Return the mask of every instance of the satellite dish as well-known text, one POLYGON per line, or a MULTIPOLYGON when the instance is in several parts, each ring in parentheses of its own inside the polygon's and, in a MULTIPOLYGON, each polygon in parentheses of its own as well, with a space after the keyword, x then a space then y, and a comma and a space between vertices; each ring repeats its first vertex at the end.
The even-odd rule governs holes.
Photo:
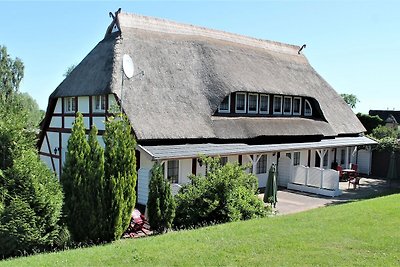
POLYGON ((122 65, 124 74, 125 74, 128 79, 132 78, 134 73, 134 65, 132 59, 128 54, 124 54, 123 57, 123 63, 122 65))

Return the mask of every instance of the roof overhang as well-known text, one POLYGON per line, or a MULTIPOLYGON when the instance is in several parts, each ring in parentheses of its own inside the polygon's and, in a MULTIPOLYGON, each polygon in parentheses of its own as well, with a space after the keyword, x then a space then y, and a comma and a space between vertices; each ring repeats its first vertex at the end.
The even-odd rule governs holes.
POLYGON ((377 144, 377 142, 365 136, 359 137, 339 137, 332 139, 324 139, 318 142, 291 143, 279 144, 257 145, 249 145, 242 143, 220 144, 213 144, 209 143, 205 144, 168 145, 152 146, 140 146, 138 147, 147 153, 155 160, 179 159, 199 157, 199 155, 212 156, 224 156, 242 154, 240 155, 251 154, 262 154, 272 152, 288 151, 293 150, 316 149, 334 148, 341 147, 365 145, 372 145, 377 144))

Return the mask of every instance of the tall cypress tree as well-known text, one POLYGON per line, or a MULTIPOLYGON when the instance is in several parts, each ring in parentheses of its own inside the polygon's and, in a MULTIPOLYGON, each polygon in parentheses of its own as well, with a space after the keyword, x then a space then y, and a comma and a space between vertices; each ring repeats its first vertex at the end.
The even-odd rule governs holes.
POLYGON ((87 229, 84 224, 87 220, 87 213, 90 208, 87 199, 90 197, 86 195, 87 189, 87 184, 85 180, 87 176, 87 160, 90 150, 90 148, 86 138, 82 114, 78 113, 72 129, 71 135, 68 141, 68 148, 62 174, 60 180, 63 187, 65 197, 64 210, 66 217, 66 221, 73 238, 76 241, 83 241, 87 239, 87 229))
POLYGON ((170 182, 164 178, 162 165, 155 163, 151 171, 151 175, 149 185, 149 195, 147 205, 149 221, 151 228, 155 231, 161 233, 168 229, 172 228, 172 223, 175 216, 175 203, 174 198, 172 195, 170 182))
POLYGON ((107 221, 107 212, 103 206, 104 204, 104 150, 100 144, 97 137, 98 129, 93 125, 89 134, 88 141, 90 152, 87 159, 87 180, 86 193, 89 197, 88 202, 90 209, 88 212, 87 221, 88 235, 88 239, 94 242, 102 241, 104 238, 104 228, 107 221))
POLYGON ((135 193, 136 179, 136 163, 135 152, 136 142, 131 132, 131 127, 127 118, 125 115, 120 114, 115 117, 109 117, 106 123, 106 128, 104 136, 105 148, 105 192, 107 192, 105 199, 106 210, 109 210, 109 220, 108 222, 109 228, 107 240, 114 240, 120 238, 122 234, 128 227, 130 220, 132 211, 135 205, 136 197, 135 193))

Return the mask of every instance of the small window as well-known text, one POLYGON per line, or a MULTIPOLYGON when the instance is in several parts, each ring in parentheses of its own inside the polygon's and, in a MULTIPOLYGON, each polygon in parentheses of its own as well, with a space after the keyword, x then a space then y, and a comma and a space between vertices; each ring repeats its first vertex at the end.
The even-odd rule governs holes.
POLYGON ((228 161, 228 157, 220 157, 220 162, 221 166, 225 166, 226 165, 228 161))
POLYGON ((94 111, 98 112, 101 111, 105 111, 105 105, 106 97, 105 95, 101 95, 99 96, 95 96, 94 99, 94 111))
POLYGON ((293 115, 301 115, 301 98, 299 97, 294 97, 293 100, 293 115))
POLYGON ((224 99, 221 103, 218 110, 221 113, 230 113, 230 95, 229 95, 224 98, 224 99))
POLYGON ((257 163, 256 169, 256 173, 258 174, 262 174, 267 173, 267 155, 262 155, 257 163))
POLYGON ((179 171, 179 161, 177 160, 171 160, 167 162, 167 179, 172 183, 178 183, 179 171))
POLYGON ((76 97, 69 97, 65 98, 65 112, 68 113, 72 113, 76 111, 75 98, 76 97))
POLYGON ((307 100, 305 100, 304 115, 307 116, 312 116, 312 108, 310 102, 307 100))
POLYGON ((300 165, 300 154, 301 156, 300 152, 294 152, 293 155, 293 165, 296 166, 300 165))
POLYGON ((341 154, 340 163, 341 165, 345 164, 345 152, 346 154, 345 149, 341 149, 340 154, 341 152, 340 156, 341 154))
POLYGON ((258 94, 249 94, 248 97, 248 113, 257 113, 258 111, 258 94))
POLYGON ((282 114, 282 96, 274 96, 273 107, 273 114, 282 114))
POLYGON ((284 99, 283 109, 283 113, 286 115, 291 115, 292 111, 292 97, 285 96, 284 99))
POLYGON ((246 111, 246 93, 236 93, 236 113, 245 113, 246 111))
POLYGON ((269 112, 269 95, 267 95, 261 94, 260 97, 260 106, 259 110, 260 114, 268 114, 269 112))

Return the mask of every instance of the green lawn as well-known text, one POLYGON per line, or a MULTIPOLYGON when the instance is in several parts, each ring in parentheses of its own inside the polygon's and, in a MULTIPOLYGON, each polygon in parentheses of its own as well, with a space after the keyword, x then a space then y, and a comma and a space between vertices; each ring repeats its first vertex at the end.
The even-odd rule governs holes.
POLYGON ((232 223, 188 231, 175 232, 159 236, 135 240, 121 240, 109 245, 39 255, 0 262, 0 266, 96 266, 100 265, 147 266, 161 265, 165 266, 178 265, 191 266, 195 265, 286 266, 400 266, 400 194, 346 204, 317 209, 292 215, 254 220, 244 222, 232 223))

